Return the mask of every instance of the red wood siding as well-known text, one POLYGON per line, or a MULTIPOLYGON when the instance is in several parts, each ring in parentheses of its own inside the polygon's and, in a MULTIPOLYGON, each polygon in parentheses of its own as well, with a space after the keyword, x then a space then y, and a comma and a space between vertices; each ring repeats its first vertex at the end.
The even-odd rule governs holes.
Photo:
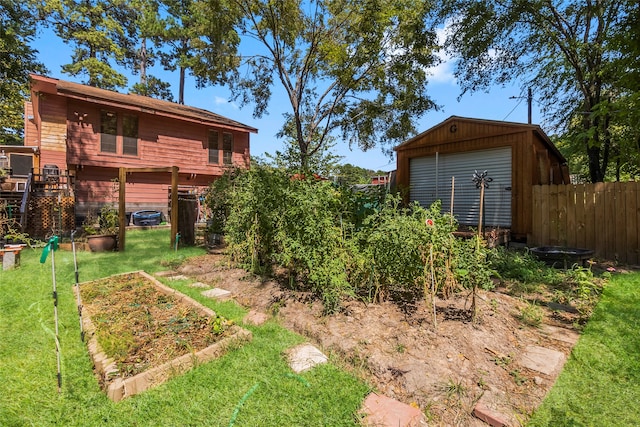
MULTIPOLYGON (((153 114, 151 110, 145 113, 144 109, 107 100, 104 107, 101 101, 92 101, 77 93, 58 92, 58 80, 45 77, 39 77, 33 80, 31 103, 25 104, 25 112, 33 111, 33 120, 25 122, 25 141, 40 148, 40 155, 35 159, 36 167, 55 163, 59 168, 75 171, 77 211, 82 214, 91 209, 100 208, 104 203, 116 203, 117 192, 113 192, 113 179, 117 178, 119 168, 148 168, 178 166, 179 170, 179 184, 204 191, 211 182, 223 174, 229 166, 209 164, 208 135, 210 129, 217 130, 221 136, 225 132, 233 133, 233 146, 232 161, 235 166, 249 167, 249 133, 256 130, 240 124, 234 132, 233 121, 222 120, 220 125, 205 125, 207 115, 202 123, 195 122, 193 117, 184 119, 177 116, 173 118, 153 114), (116 112, 118 117, 117 153, 100 152, 100 131, 101 113, 102 109, 116 112), (123 155, 122 118, 126 115, 136 115, 138 119, 138 143, 136 155, 123 155)), ((127 209, 150 208, 166 210, 171 179, 170 173, 134 173, 127 176, 127 209)))
POLYGON ((37 135, 38 131, 36 123, 36 118, 34 112, 33 103, 27 101, 24 105, 24 146, 36 146, 38 137, 37 135))
MULTIPOLYGON (((102 205, 109 203, 118 203, 118 186, 112 181, 118 177, 118 170, 112 168, 84 167, 77 171, 76 198, 78 205, 78 211, 84 216, 88 210, 98 211, 102 205)), ((168 213, 168 197, 171 186, 171 173, 164 173, 146 172, 144 173, 128 173, 127 178, 125 202, 127 206, 127 211, 132 211, 144 209, 156 209, 168 213)), ((200 193, 205 192, 213 178, 209 176, 179 173, 179 186, 189 187, 200 193)))
MULTIPOLYGON (((163 119, 143 113, 139 113, 138 144, 138 156, 132 156, 100 152, 100 108, 92 104, 75 101, 70 101, 67 115, 68 125, 68 163, 86 166, 116 167, 155 167, 178 166, 181 172, 213 176, 219 176, 225 171, 221 165, 209 165, 208 160, 208 150, 206 142, 209 127, 170 119, 163 119)), ((232 132, 234 136, 234 145, 233 162, 239 166, 248 166, 249 134, 244 132, 232 132)), ((112 109, 120 115, 132 113, 112 109)), ((118 153, 122 152, 121 141, 118 142, 118 153)))

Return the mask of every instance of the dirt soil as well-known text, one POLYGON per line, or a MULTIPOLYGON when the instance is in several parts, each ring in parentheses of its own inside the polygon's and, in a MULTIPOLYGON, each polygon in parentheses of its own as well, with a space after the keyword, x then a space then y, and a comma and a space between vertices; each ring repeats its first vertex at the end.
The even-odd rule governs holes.
POLYGON ((190 259, 178 269, 180 273, 211 286, 231 291, 236 301, 247 308, 272 315, 284 326, 307 337, 327 354, 364 379, 378 392, 421 409, 430 425, 457 426, 481 426, 488 425, 471 415, 478 401, 496 412, 511 426, 524 425, 556 380, 558 372, 548 375, 522 367, 521 360, 527 346, 539 346, 569 354, 578 335, 573 326, 578 314, 543 307, 545 315, 541 327, 527 326, 518 318, 527 301, 506 295, 506 289, 498 287, 494 292, 480 292, 477 302, 477 318, 473 322, 469 316, 470 298, 466 295, 436 302, 437 315, 435 320, 431 303, 423 301, 409 307, 401 307, 392 303, 369 304, 359 301, 348 301, 339 314, 323 316, 321 302, 307 295, 285 289, 276 282, 252 276, 243 270, 231 268, 223 253, 214 253, 190 259))

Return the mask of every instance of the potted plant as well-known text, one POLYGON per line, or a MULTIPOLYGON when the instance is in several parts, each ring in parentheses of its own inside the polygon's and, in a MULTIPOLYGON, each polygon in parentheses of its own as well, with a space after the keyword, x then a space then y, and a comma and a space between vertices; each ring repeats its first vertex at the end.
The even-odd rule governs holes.
POLYGON ((7 171, 5 169, 0 167, 0 189, 4 191, 9 191, 13 189, 14 183, 12 182, 6 182, 8 175, 7 171))
POLYGON ((83 227, 87 237, 87 244, 92 252, 111 251, 116 249, 117 245, 119 218, 118 210, 108 205, 104 205, 101 210, 97 219, 91 215, 88 216, 83 227))

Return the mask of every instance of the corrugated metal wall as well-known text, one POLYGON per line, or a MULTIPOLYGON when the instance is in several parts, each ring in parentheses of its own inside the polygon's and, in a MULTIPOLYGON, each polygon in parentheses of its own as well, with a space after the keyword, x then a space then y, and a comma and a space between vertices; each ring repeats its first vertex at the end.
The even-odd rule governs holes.
POLYGON ((486 170, 488 177, 494 179, 485 191, 484 218, 484 225, 507 227, 511 225, 512 147, 501 147, 493 149, 443 154, 410 159, 410 201, 416 201, 426 207, 438 199, 442 200, 442 210, 449 213, 451 205, 451 189, 452 177, 455 177, 454 214, 461 225, 478 226, 480 202, 480 193, 472 179, 476 170, 481 173, 486 170))

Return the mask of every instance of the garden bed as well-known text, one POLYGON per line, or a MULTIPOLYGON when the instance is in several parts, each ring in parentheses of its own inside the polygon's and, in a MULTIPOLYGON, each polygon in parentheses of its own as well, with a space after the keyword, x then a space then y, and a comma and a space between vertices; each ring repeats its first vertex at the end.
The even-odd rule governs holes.
POLYGON ((230 348, 251 340, 251 333, 233 324, 194 300, 166 286, 142 271, 112 276, 80 285, 83 326, 89 349, 99 381, 109 398, 115 401, 140 393, 190 369, 196 364, 208 361, 221 356, 230 348))
POLYGON ((551 349, 568 357, 580 330, 577 326, 583 319, 577 310, 567 311, 546 306, 555 297, 539 285, 526 290, 526 286, 516 283, 497 283, 495 291, 478 291, 478 318, 473 322, 469 311, 470 297, 466 292, 436 301, 437 324, 434 324, 433 307, 429 301, 419 300, 405 306, 390 302, 370 303, 357 300, 345 300, 341 311, 331 316, 324 315, 321 302, 308 293, 293 291, 275 281, 252 275, 241 269, 232 268, 224 254, 214 253, 205 256, 191 258, 177 270, 197 282, 212 283, 233 293, 238 303, 259 312, 270 313, 284 326, 309 338, 327 354, 337 355, 347 368, 364 378, 377 392, 420 408, 433 426, 461 425, 479 427, 488 425, 471 415, 478 401, 501 414, 513 426, 524 425, 555 382, 558 371, 547 374, 529 369, 523 363, 527 349, 533 346, 551 349))

